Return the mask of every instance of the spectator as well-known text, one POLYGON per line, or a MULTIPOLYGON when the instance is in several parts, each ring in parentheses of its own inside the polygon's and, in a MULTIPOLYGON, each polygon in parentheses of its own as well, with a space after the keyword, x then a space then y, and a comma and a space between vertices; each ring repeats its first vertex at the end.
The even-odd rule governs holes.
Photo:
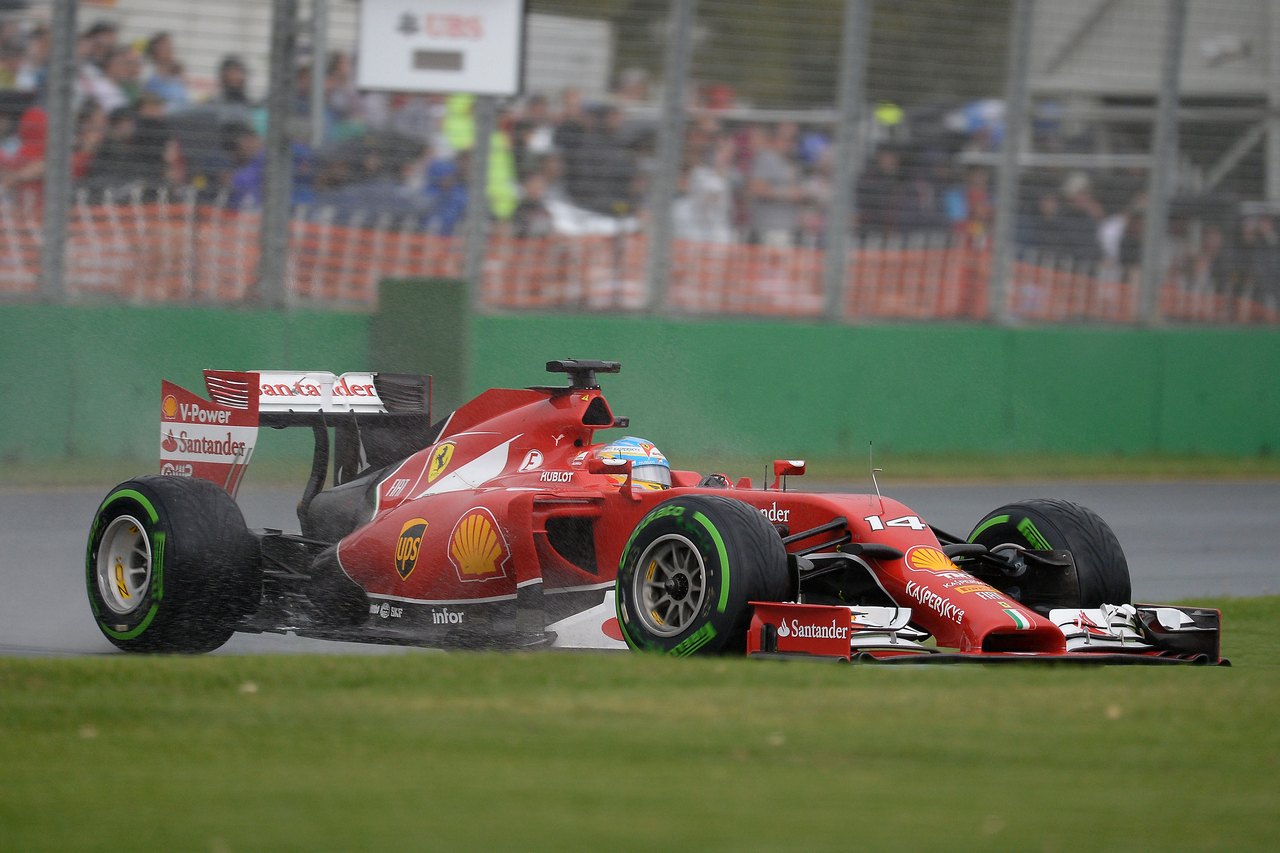
POLYGON ((1099 234, 1099 227, 1104 215, 1102 207, 1094 197, 1088 176, 1082 172, 1074 172, 1068 176, 1062 185, 1063 205, 1061 222, 1063 247, 1070 256, 1087 264, 1097 263, 1102 256, 1099 234))
POLYGON ((30 93, 7 90, 0 90, 0 190, 4 190, 14 182, 14 174, 27 164, 24 150, 23 136, 20 132, 21 122, 32 105, 33 97, 30 93))
POLYGON ((1069 253, 1068 229, 1065 223, 1062 198, 1054 187, 1044 187, 1036 195, 1034 208, 1019 218, 1019 228, 1018 241, 1025 249, 1053 256, 1065 256, 1069 253))
POLYGON ((872 162, 860 177, 857 186, 857 209, 860 228, 863 232, 884 234, 897 231, 899 227, 899 217, 902 205, 898 197, 901 190, 901 157, 898 149, 883 145, 876 152, 872 162))
POLYGON ((145 54, 149 67, 143 87, 143 92, 154 94, 163 100, 165 113, 173 113, 185 109, 190 102, 183 67, 176 59, 173 37, 169 32, 159 32, 152 36, 147 43, 145 54))
POLYGON ((801 245, 812 248, 820 248, 824 245, 827 216, 833 191, 832 177, 833 151, 830 147, 824 147, 814 155, 813 161, 805 168, 801 184, 801 199, 798 214, 798 236, 801 245))
POLYGON ((798 168, 791 158, 796 136, 796 126, 783 121, 763 136, 763 144, 754 154, 747 184, 747 194, 753 240, 764 245, 779 247, 788 247, 794 244, 797 226, 798 206, 804 196, 798 168))
POLYGON ((334 124, 332 131, 334 139, 350 138, 362 130, 365 117, 363 103, 354 83, 354 73, 350 56, 342 51, 335 51, 330 54, 326 68, 326 99, 330 117, 334 124))
POLYGON ((106 20, 99 20, 83 33, 83 38, 87 42, 85 60, 99 71, 104 72, 113 53, 118 46, 119 27, 114 23, 106 20))
POLYGON ((381 219, 402 226, 407 225, 416 229, 422 226, 431 206, 419 186, 427 151, 424 143, 404 137, 393 136, 378 139, 369 147, 377 149, 377 157, 366 162, 375 169, 363 179, 316 194, 315 206, 335 210, 339 222, 345 224, 370 223, 381 219))
MULTIPOLYGON (((39 105, 23 107, 31 102, 31 93, 0 93, 0 191, 29 199, 38 197, 43 191, 42 181, 44 173, 48 118, 44 108, 39 105)), ((85 176, 102 136, 106 118, 95 101, 86 101, 80 106, 76 123, 76 136, 71 163, 71 174, 75 180, 85 176)))
POLYGON ((714 142, 705 156, 689 170, 685 182, 685 194, 676 201, 673 216, 677 237, 699 242, 727 243, 733 241, 733 193, 738 179, 733 166, 735 142, 726 136, 714 142))
POLYGON ((564 188, 568 196, 575 201, 589 193, 589 186, 592 179, 591 166, 586 160, 584 148, 589 129, 587 116, 583 108, 581 94, 576 88, 566 88, 561 95, 561 113, 553 134, 553 142, 562 157, 564 188))
POLYGON ((249 125, 253 122, 255 107, 248 97, 248 69, 238 56, 228 55, 220 63, 218 75, 218 92, 208 103, 215 111, 215 123, 220 126, 235 125, 249 125))
POLYGON ((47 133, 47 115, 41 106, 31 106, 22 113, 16 125, 16 130, 7 146, 13 152, 0 156, 0 191, 6 191, 18 197, 37 197, 42 191, 41 180, 44 174, 46 137, 47 133))
POLYGON ((1239 263, 1242 295, 1252 295, 1273 307, 1280 307, 1280 237, 1272 217, 1265 215, 1251 215, 1241 218, 1240 227, 1239 263))
POLYGON ((1198 251, 1193 253, 1189 260, 1190 289, 1203 293, 1214 292, 1227 292, 1229 285, 1229 261, 1230 255, 1224 230, 1220 225, 1213 223, 1205 224, 1198 251))
POLYGON ((7 39, 0 42, 0 90, 13 90, 18 88, 18 79, 26 53, 26 46, 19 39, 7 39))
POLYGON ((229 206, 236 208, 258 206, 261 201, 264 182, 265 159, 262 138, 249 124, 232 124, 224 127, 224 145, 230 157, 231 170, 226 179, 229 206))
POLYGON ((43 94, 48 72, 48 61, 50 46, 49 30, 45 25, 39 25, 29 34, 26 44, 24 56, 15 79, 15 88, 21 91, 28 91, 43 94))
POLYGON ((469 161, 469 152, 463 152, 454 160, 441 159, 430 163, 427 172, 426 195, 428 203, 428 211, 424 224, 425 229, 430 233, 442 236, 452 236, 464 220, 468 197, 468 192, 462 170, 469 161))
POLYGON ((575 202, 584 208, 610 216, 620 217, 632 214, 634 205, 633 186, 637 174, 633 157, 623 142, 620 133, 623 114, 611 105, 595 109, 589 128, 577 150, 579 160, 576 168, 570 170, 570 174, 576 176, 576 184, 570 183, 568 189, 575 202))
POLYGON ((89 171, 88 180, 100 188, 114 188, 137 181, 146 170, 137 160, 136 143, 136 118, 132 109, 126 106, 119 106, 108 112, 106 132, 89 171))
POLYGON ((554 150, 554 135, 555 131, 546 97, 536 94, 529 98, 521 115, 516 118, 512 131, 513 139, 513 149, 518 175, 524 177, 533 173, 541 159, 554 150))
POLYGON ((548 237, 555 233, 552 215, 546 204, 548 188, 547 177, 535 171, 525 178, 521 186, 521 199, 512 217, 512 237, 528 239, 539 239, 548 237))
POLYGON ((965 202, 967 213, 967 218, 963 226, 965 235, 972 241, 982 243, 987 240, 994 224, 994 204, 991 194, 991 173, 988 168, 977 166, 970 168, 966 174, 965 187, 965 202))
POLYGON ((102 74, 94 78, 91 85, 91 94, 109 115, 119 109, 133 105, 136 101, 139 93, 139 79, 141 68, 139 58, 131 47, 122 45, 111 49, 102 74))

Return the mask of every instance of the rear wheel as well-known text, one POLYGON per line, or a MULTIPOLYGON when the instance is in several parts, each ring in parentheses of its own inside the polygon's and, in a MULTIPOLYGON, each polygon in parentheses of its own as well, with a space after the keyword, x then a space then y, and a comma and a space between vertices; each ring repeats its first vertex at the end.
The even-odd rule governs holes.
POLYGON ((221 488, 204 480, 150 475, 124 482, 110 492, 99 508, 91 529, 86 557, 86 585, 91 608, 100 631, 118 648, 141 652, 207 652, 224 644, 234 632, 236 624, 256 607, 260 588, 259 552, 256 539, 250 533, 234 500, 221 488))
MULTIPOLYGON (((985 545, 991 550, 1009 544, 1040 551, 1066 550, 1071 552, 1079 583, 1079 598, 1073 602, 1053 602, 1054 606, 1096 607, 1102 604, 1124 604, 1131 600, 1131 583, 1127 561, 1117 538, 1107 523, 1091 510, 1073 502, 1055 499, 1031 499, 1003 506, 987 514, 975 527, 968 540, 985 545)), ((1044 572, 1052 569, 1029 565, 1027 572, 1044 572)), ((1036 585, 1034 577, 1027 586, 1032 589, 1036 585)), ((1030 607, 1040 602, 1023 600, 1030 607)))
POLYGON ((615 587, 618 615, 624 637, 632 648, 681 655, 743 650, 751 616, 750 600, 780 600, 788 594, 790 583, 785 550, 776 529, 755 509, 740 501, 716 496, 687 496, 665 501, 641 519, 623 553, 615 587))

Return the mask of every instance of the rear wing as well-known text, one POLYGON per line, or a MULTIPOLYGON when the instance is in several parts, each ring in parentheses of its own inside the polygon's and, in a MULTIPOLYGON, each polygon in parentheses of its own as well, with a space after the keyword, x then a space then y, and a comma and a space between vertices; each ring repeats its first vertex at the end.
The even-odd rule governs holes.
POLYGON ((253 455, 259 428, 311 427, 316 440, 308 492, 311 496, 323 487, 331 454, 330 427, 336 432, 332 451, 335 486, 369 469, 389 464, 431 443, 431 376, 368 372, 354 372, 337 375, 328 372, 204 370, 207 400, 165 379, 162 383, 160 464, 162 474, 197 477, 215 482, 234 496, 253 455))

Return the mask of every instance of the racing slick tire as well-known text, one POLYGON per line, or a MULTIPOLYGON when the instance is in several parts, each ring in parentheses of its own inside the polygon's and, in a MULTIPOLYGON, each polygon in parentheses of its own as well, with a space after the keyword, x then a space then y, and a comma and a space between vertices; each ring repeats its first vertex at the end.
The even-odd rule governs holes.
POLYGON ((203 653, 220 647, 231 637, 238 622, 257 607, 261 589, 260 550, 233 498, 215 483, 193 478, 147 475, 120 484, 105 497, 94 518, 85 558, 87 594, 98 627, 110 642, 128 652, 203 653))
MULTIPOLYGON (((1091 510, 1073 502, 1057 499, 1030 499, 1002 506, 984 516, 969 535, 969 541, 993 549, 1002 544, 1017 544, 1035 550, 1066 550, 1071 552, 1079 583, 1079 600, 1070 606, 1092 608, 1104 604, 1123 604, 1131 601, 1131 582, 1127 561, 1117 537, 1106 522, 1091 510)), ((1035 601, 1022 601, 1029 606, 1035 606, 1035 601)))
POLYGON ((718 496, 681 496, 660 503, 638 523, 623 551, 616 583, 617 614, 623 637, 632 649, 682 655, 743 651, 752 613, 751 600, 782 600, 789 594, 790 578, 786 552, 778 532, 758 510, 740 501, 718 496))

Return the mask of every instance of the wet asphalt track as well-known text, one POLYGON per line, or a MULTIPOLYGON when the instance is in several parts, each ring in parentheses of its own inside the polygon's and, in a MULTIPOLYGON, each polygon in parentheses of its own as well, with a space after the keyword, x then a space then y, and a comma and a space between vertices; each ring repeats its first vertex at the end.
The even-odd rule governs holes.
MULTIPOLYGON (((1028 497, 1057 497, 1077 501, 1095 510, 1111 524, 1128 556, 1136 600, 1157 602, 1215 596, 1247 596, 1280 593, 1280 563, 1275 542, 1280 519, 1280 482, 1076 483, 982 485, 882 485, 883 492, 916 509, 925 520, 956 535, 964 535, 983 514, 1001 504, 1028 497)), ((83 555, 88 525, 104 490, 19 491, 0 489, 0 654, 94 654, 115 651, 94 626, 83 589, 83 555)), ((218 653, 382 652, 399 650, 275 635, 237 635, 218 653)), ((293 511, 295 491, 246 489, 240 501, 250 526, 296 529, 293 511)), ((865 484, 854 484, 849 491, 867 491, 865 484)))

